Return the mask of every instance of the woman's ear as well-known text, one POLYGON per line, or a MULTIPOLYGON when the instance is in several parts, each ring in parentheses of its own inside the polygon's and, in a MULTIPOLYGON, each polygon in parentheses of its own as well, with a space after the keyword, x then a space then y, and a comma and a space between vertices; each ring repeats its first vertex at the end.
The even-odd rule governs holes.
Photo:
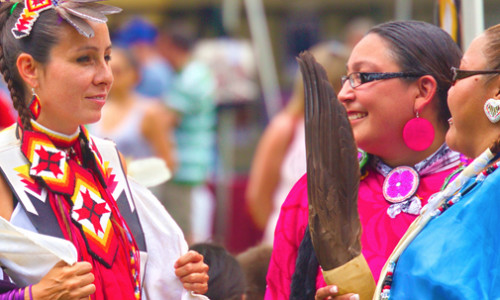
POLYGON ((39 71, 39 65, 33 57, 29 54, 25 53, 21 53, 17 59, 16 63, 17 69, 21 78, 22 78, 30 88, 34 88, 38 87, 39 71))
POLYGON ((500 77, 499 75, 495 81, 493 88, 495 91, 496 89, 494 98, 498 100, 500 100, 500 77))
POLYGON ((437 81, 433 76, 429 75, 424 75, 418 79, 416 83, 417 85, 417 95, 416 95, 414 111, 421 111, 426 105, 430 103, 437 93, 437 81))

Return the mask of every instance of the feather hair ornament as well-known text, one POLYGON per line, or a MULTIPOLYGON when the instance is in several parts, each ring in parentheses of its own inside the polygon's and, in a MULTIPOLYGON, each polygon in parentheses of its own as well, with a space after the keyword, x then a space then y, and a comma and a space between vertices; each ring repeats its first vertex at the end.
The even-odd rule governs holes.
MULTIPOLYGON (((120 8, 103 4, 97 3, 105 0, 24 0, 24 7, 17 21, 11 31, 16 38, 19 39, 29 36, 33 26, 42 11, 49 9, 54 9, 62 19, 66 20, 73 27, 82 35, 88 38, 95 36, 92 28, 85 20, 101 23, 107 22, 107 15, 121 12, 120 8)), ((22 2, 18 1, 1 0, 1 2, 22 2)))
POLYGON ((313 244, 318 261, 324 270, 330 270, 340 266, 361 254, 360 234, 361 230, 357 205, 360 176, 357 149, 348 117, 344 107, 338 100, 323 68, 309 52, 300 53, 298 60, 304 81, 305 97, 305 120, 308 196, 309 206, 309 227, 313 244))

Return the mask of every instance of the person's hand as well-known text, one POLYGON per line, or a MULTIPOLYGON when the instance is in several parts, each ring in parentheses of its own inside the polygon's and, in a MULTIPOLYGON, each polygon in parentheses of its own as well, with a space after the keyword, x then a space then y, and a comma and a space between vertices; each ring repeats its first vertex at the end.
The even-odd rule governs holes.
POLYGON ((174 265, 175 269, 175 273, 182 283, 184 288, 189 291, 192 291, 199 294, 205 294, 208 290, 208 278, 209 280, 208 272, 209 266, 203 262, 203 256, 196 251, 190 250, 185 254, 178 259, 174 265))
POLYGON ((94 276, 92 272, 92 265, 87 262, 77 262, 71 266, 62 261, 60 261, 43 277, 39 283, 32 286, 32 294, 34 300, 72 300, 89 299, 89 296, 94 293, 96 289, 94 283, 94 276))
POLYGON ((359 300, 359 295, 351 293, 338 296, 338 290, 337 286, 333 285, 328 285, 330 286, 323 287, 317 290, 315 296, 315 300, 359 300))

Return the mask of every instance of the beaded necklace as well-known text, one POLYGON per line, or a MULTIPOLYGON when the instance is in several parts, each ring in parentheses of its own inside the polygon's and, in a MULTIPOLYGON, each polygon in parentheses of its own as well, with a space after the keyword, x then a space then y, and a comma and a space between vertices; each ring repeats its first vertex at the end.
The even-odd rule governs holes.
POLYGON ((427 158, 413 166, 401 166, 394 168, 387 165, 379 158, 374 156, 372 161, 372 165, 379 173, 385 177, 382 189, 384 198, 390 205, 387 209, 387 213, 392 219, 402 212, 413 215, 418 215, 422 206, 421 199, 416 193, 420 183, 420 176, 436 173, 458 166, 460 163, 460 155, 452 150, 444 144, 439 149, 427 158))
POLYGON ((402 253, 432 218, 434 218, 440 215, 449 208, 461 200, 461 198, 480 182, 484 181, 486 177, 495 171, 500 166, 500 160, 486 167, 494 157, 490 149, 487 149, 467 167, 460 174, 456 179, 447 186, 444 190, 433 195, 426 206, 422 210, 421 215, 411 224, 406 233, 400 241, 389 258, 381 273, 383 280, 379 280, 376 291, 380 291, 380 294, 376 293, 375 299, 380 299, 385 300, 390 299, 390 293, 393 277, 393 273, 399 258, 402 253), (470 185, 461 191, 460 190, 473 176, 476 176, 475 181, 470 185))

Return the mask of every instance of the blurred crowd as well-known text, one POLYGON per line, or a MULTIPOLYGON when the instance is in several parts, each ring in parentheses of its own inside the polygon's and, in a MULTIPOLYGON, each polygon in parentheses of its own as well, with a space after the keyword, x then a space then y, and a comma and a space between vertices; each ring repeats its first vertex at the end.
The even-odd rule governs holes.
MULTIPOLYGON (((113 50, 111 64, 114 77, 113 86, 99 122, 88 126, 89 131, 96 136, 113 140, 129 165, 129 175, 148 186, 159 199, 182 229, 188 243, 205 257, 206 263, 210 265, 211 299, 249 299, 264 299, 265 279, 271 253, 274 229, 281 204, 294 183, 305 173, 304 100, 302 80, 296 68, 287 67, 288 77, 295 78, 290 91, 283 91, 282 110, 276 115, 253 120, 257 124, 248 124, 259 132, 244 180, 244 188, 235 193, 229 192, 229 201, 221 202, 217 197, 217 166, 230 159, 219 150, 238 140, 220 136, 237 128, 222 128, 218 120, 222 112, 240 104, 263 102, 257 78, 256 58, 250 41, 228 37, 200 39, 199 30, 189 22, 178 20, 157 24, 141 17, 134 17, 112 31, 113 50), (240 233, 237 247, 225 236, 214 238, 215 226, 217 222, 226 226, 225 234, 232 230, 240 233), (217 215, 219 205, 224 205, 227 215, 217 215), (248 234, 238 227, 253 229, 248 234), (160 180, 155 180, 158 174, 167 174, 160 180), (246 218, 230 217, 239 214, 246 218), (154 158, 153 165, 147 160, 154 158), (246 221, 252 224, 241 224, 246 221)), ((371 20, 358 19, 347 25, 343 39, 310 40, 297 46, 293 55, 305 50, 311 50, 319 62, 327 67, 329 79, 336 91, 340 89, 340 77, 345 74, 345 65, 351 48, 373 24, 371 20)), ((16 114, 2 81, 0 85, 0 130, 15 122, 16 114)), ((264 105, 258 106, 260 115, 266 115, 264 105)), ((236 158, 243 153, 233 153, 236 158)))

